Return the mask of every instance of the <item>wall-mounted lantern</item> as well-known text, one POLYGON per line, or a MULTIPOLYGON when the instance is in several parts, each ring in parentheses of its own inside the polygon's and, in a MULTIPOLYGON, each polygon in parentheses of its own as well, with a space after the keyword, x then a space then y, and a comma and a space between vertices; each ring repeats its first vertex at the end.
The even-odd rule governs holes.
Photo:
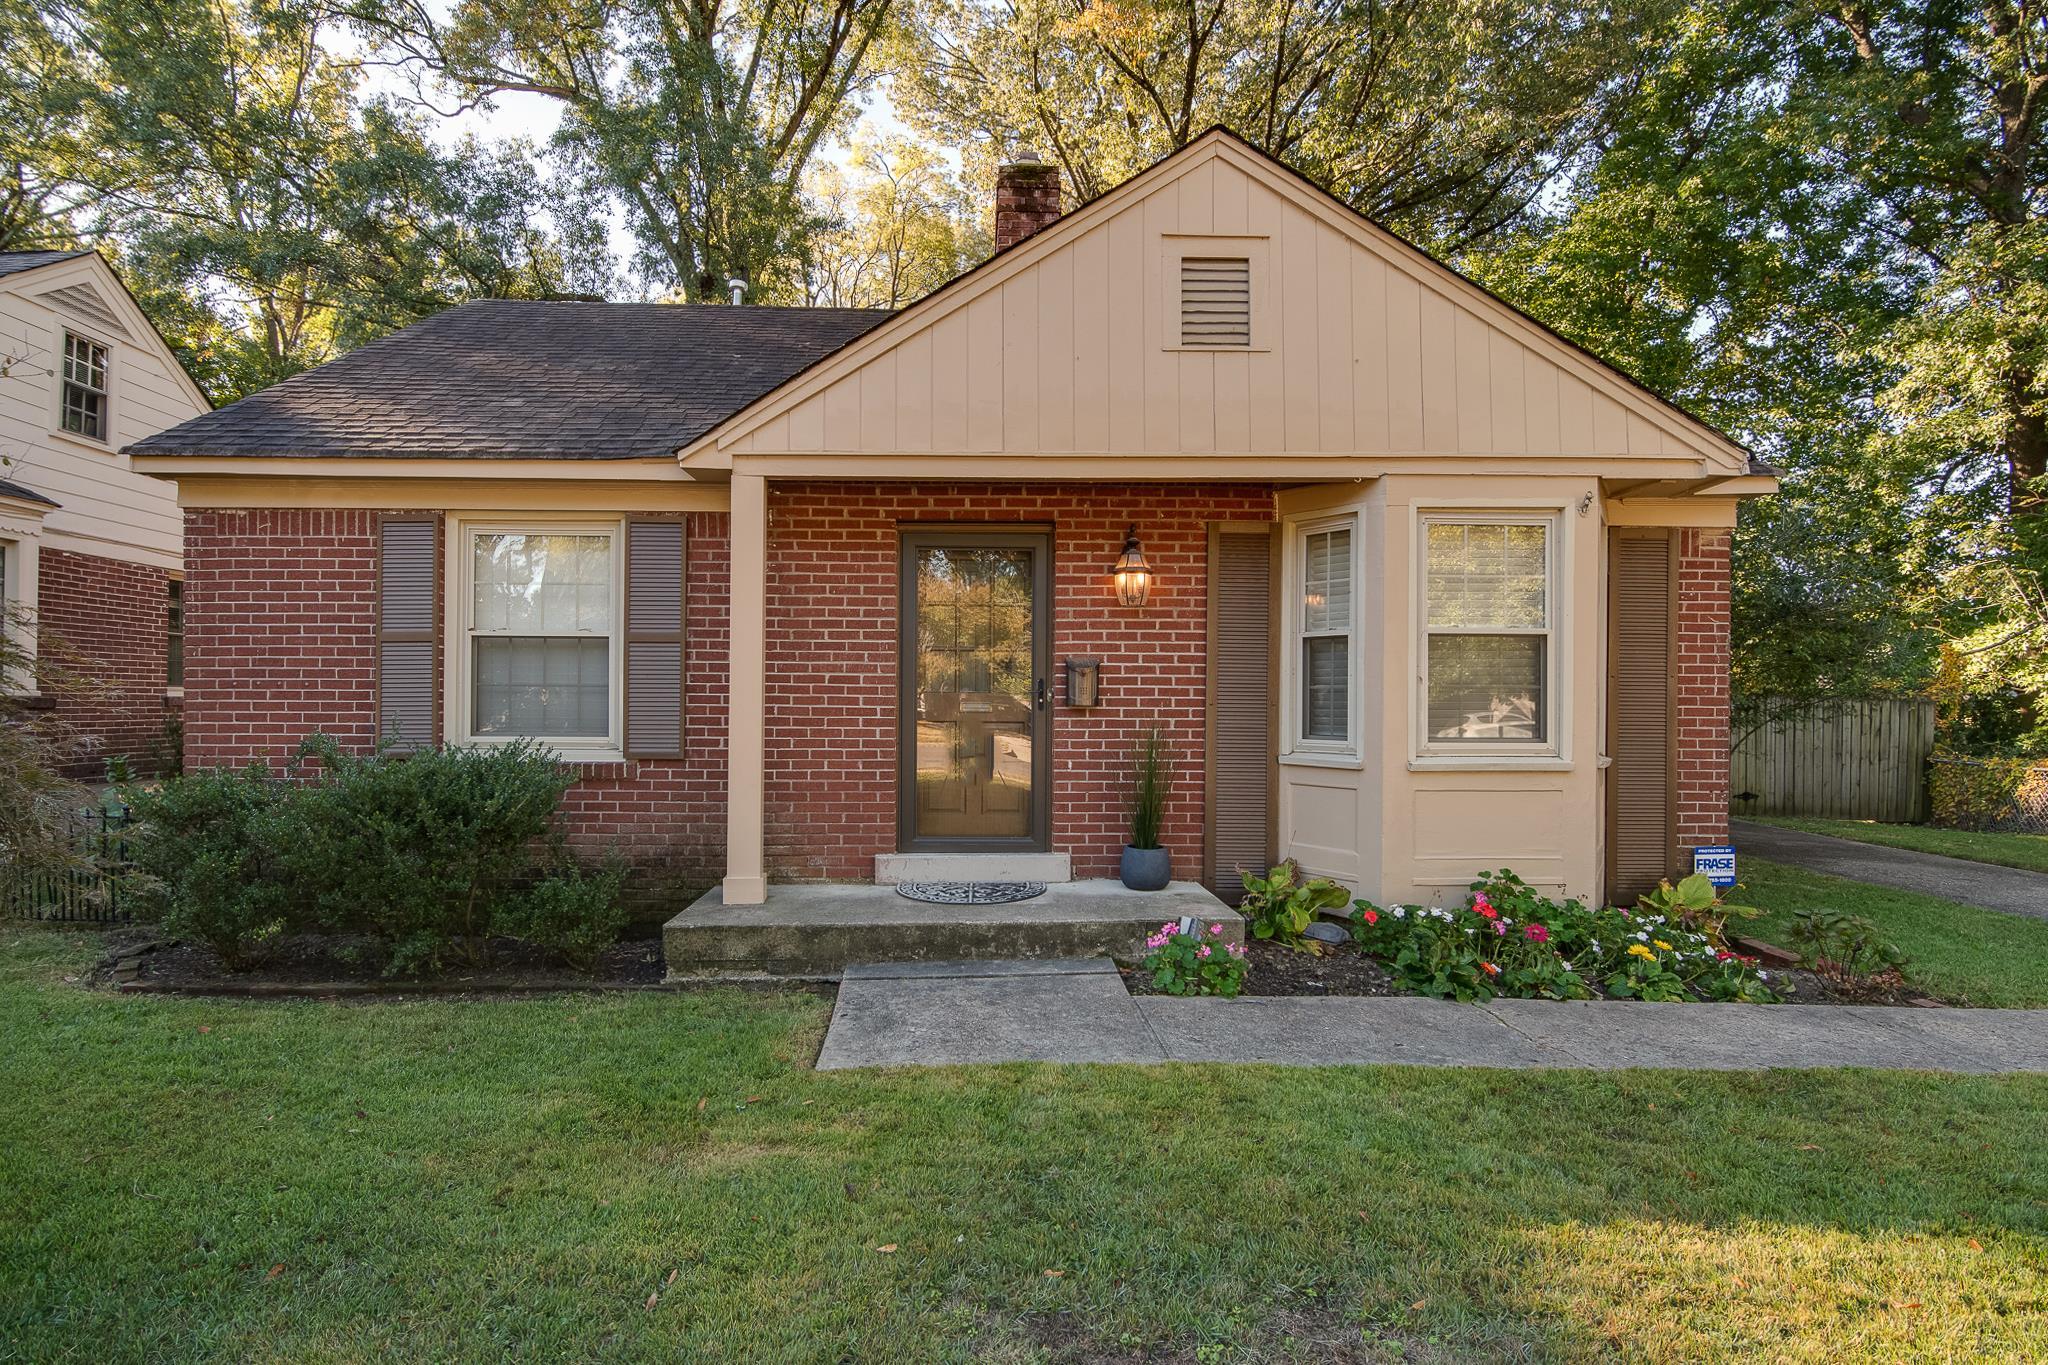
POLYGON ((1113 575, 1119 602, 1125 607, 1142 607, 1147 602, 1152 576, 1151 569, 1145 557, 1133 524, 1128 530, 1123 549, 1114 566, 1113 575))
POLYGON ((1099 704, 1099 659, 1090 657, 1071 657, 1065 660, 1066 684, 1066 705, 1075 708, 1090 708, 1099 704))

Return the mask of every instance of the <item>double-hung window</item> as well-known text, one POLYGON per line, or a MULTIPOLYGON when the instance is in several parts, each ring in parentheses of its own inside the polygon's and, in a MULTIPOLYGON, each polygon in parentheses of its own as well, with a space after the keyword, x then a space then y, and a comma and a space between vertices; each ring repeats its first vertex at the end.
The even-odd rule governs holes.
POLYGON ((1356 749, 1353 666, 1357 608, 1355 518, 1349 517, 1303 525, 1295 532, 1296 628, 1297 719, 1294 748, 1297 752, 1351 754, 1356 749))
POLYGON ((1422 747, 1424 752, 1554 752, 1554 518, 1546 517, 1430 515, 1423 519, 1422 747))
POLYGON ((620 573, 617 526, 613 524, 535 528, 464 524, 458 551, 466 565, 463 639, 468 737, 480 740, 539 739, 565 750, 618 747, 620 573))
POLYGON ((109 371, 107 346, 67 331, 64 336, 60 406, 60 418, 63 431, 98 441, 108 440, 109 371))

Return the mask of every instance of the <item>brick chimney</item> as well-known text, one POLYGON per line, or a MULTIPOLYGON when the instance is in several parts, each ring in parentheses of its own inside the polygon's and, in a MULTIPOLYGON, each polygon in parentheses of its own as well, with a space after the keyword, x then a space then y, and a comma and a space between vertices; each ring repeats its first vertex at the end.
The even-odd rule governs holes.
POLYGON ((1013 159, 997 168, 995 203, 995 249, 1001 251, 1026 239, 1058 218, 1062 210, 1059 172, 1057 167, 1040 159, 1034 151, 1020 150, 1013 159))

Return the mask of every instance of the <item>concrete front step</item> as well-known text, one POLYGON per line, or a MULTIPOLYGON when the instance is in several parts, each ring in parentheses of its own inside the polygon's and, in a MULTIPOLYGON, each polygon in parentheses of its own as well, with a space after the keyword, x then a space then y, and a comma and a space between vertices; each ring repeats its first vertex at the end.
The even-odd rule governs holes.
POLYGON ((771 886, 765 905, 727 907, 715 888, 664 925, 663 942, 669 980, 788 978, 837 981, 850 964, 1108 957, 1131 963, 1143 954, 1143 939, 1165 921, 1185 916, 1225 925, 1224 941, 1242 941, 1243 919, 1199 884, 1176 882, 1160 892, 1134 892, 1109 879, 1054 884, 1033 900, 990 906, 933 905, 904 899, 892 886, 829 884, 771 886))

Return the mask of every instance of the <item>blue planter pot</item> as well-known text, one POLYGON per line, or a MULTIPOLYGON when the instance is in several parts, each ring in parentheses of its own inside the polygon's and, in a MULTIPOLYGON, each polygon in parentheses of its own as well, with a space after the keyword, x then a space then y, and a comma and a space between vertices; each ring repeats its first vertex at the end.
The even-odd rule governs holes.
POLYGON ((1171 864, 1169 850, 1162 848, 1142 849, 1126 845, 1123 850, 1120 868, 1121 881, 1129 889, 1141 891, 1157 891, 1165 888, 1171 880, 1171 864))

